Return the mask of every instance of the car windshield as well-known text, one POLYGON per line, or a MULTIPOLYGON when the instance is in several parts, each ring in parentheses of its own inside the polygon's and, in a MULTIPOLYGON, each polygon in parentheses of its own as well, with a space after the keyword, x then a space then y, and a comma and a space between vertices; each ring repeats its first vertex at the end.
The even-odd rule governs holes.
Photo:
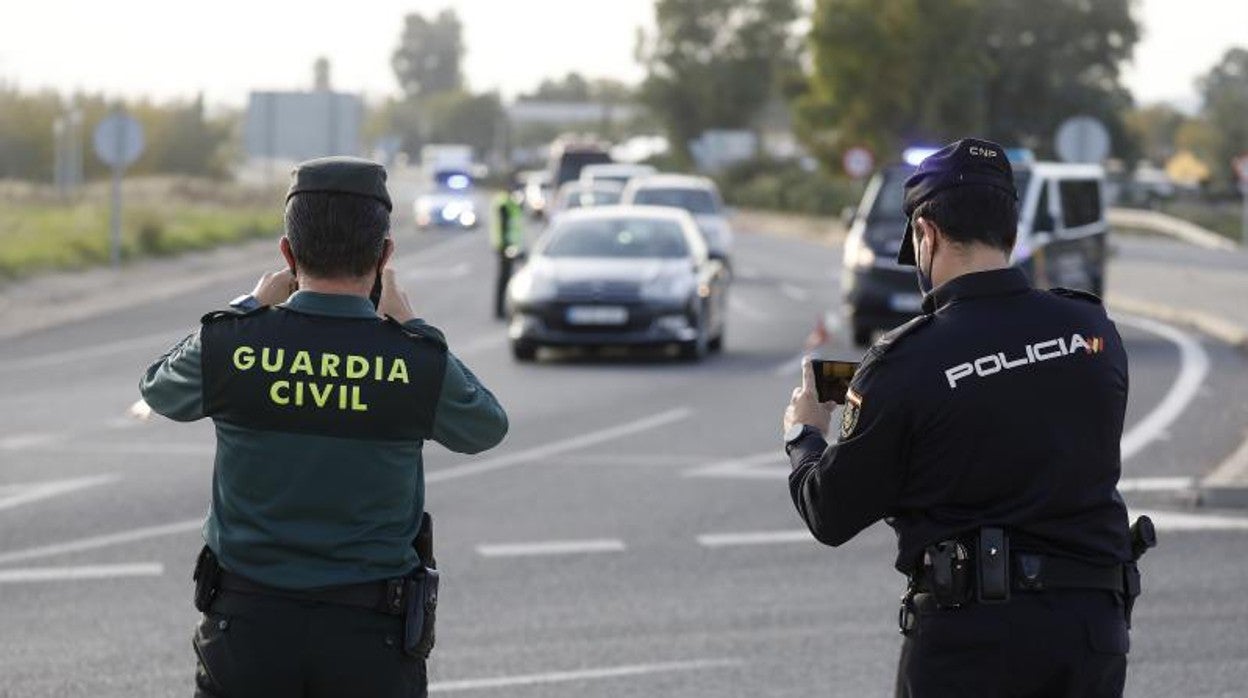
MULTIPOLYGON (((904 182, 915 171, 913 167, 899 165, 887 169, 880 173, 882 180, 880 189, 867 216, 867 235, 870 240, 878 242, 899 238, 905 227, 905 217, 903 211, 904 182)), ((1026 169, 1014 170, 1014 178, 1016 190, 1022 197, 1030 180, 1030 171, 1026 169)))
POLYGON ((680 225, 675 221, 650 218, 612 218, 563 222, 551 231, 542 253, 549 257, 646 258, 662 258, 675 259, 689 256, 690 252, 680 225))
POLYGON ((711 191, 705 189, 683 188, 644 188, 636 191, 633 197, 632 203, 642 205, 651 205, 681 208, 693 214, 714 214, 718 212, 717 202, 711 191))

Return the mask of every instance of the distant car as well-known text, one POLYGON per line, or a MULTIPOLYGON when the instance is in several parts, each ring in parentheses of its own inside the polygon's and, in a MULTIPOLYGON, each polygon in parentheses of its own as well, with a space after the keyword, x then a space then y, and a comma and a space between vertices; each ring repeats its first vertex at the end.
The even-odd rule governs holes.
POLYGON ((508 288, 509 334, 513 356, 520 361, 532 361, 543 346, 677 345, 682 358, 695 361, 723 347, 729 277, 720 261, 711 259, 693 218, 683 210, 638 206, 606 206, 567 211, 537 243, 523 268, 514 276, 508 288))
POLYGON ((583 184, 591 184, 604 181, 616 182, 623 186, 627 184, 631 178, 652 175, 658 173, 655 167, 649 165, 629 163, 604 163, 587 165, 582 168, 579 179, 583 184))
POLYGON ((552 220, 564 211, 595 206, 612 205, 619 203, 623 188, 620 184, 614 182, 606 181, 589 184, 578 180, 568 182, 561 186, 550 207, 549 215, 552 220))
MULTIPOLYGON (((1007 156, 1011 159, 1019 202, 1018 231, 1010 261, 1027 273, 1038 288, 1060 286, 1102 294, 1109 228, 1106 216, 1104 169, 1098 165, 1035 162, 1029 151, 1007 148, 1007 156)), ((902 208, 905 181, 931 150, 914 148, 903 154, 903 162, 883 167, 869 182, 857 211, 853 213, 843 251, 842 293, 844 310, 855 344, 868 346, 876 332, 888 330, 913 318, 921 309, 922 295, 916 285, 914 266, 898 265, 895 261, 906 224, 902 208)))
POLYGON ((450 169, 433 172, 431 188, 417 197, 414 204, 414 217, 418 229, 441 228, 475 229, 480 222, 472 176, 468 171, 460 169, 450 169))
POLYGON ((606 145, 595 141, 565 140, 557 140, 552 144, 548 168, 550 184, 556 190, 567 182, 579 179, 582 169, 588 165, 613 162, 606 145))
POLYGON ((717 186, 707 177, 669 174, 657 174, 631 179, 625 189, 621 199, 622 204, 675 207, 685 210, 693 216, 707 243, 711 256, 729 262, 734 246, 734 236, 717 186))

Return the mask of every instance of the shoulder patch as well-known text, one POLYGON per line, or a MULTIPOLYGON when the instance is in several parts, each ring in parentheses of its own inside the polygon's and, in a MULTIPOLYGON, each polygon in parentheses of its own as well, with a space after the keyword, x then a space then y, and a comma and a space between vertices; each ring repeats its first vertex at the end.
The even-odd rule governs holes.
POLYGON ((884 334, 868 349, 868 354, 876 356, 882 355, 906 337, 911 335, 930 322, 932 315, 922 314, 884 334))
POLYGON ((1103 304, 1102 299, 1097 295, 1087 291, 1072 289, 1061 287, 1055 287, 1048 290, 1052 293, 1061 297, 1081 300, 1099 305, 1103 304))
POLYGON ((444 334, 437 328, 422 321, 409 324, 400 323, 387 315, 386 321, 401 330, 404 334, 413 339, 430 342, 444 349, 448 348, 444 334))
POLYGON ((253 316, 269 309, 269 306, 260 306, 249 311, 242 311, 232 308, 215 310, 205 314, 201 318, 201 324, 205 324, 219 320, 229 318, 240 318, 253 316))

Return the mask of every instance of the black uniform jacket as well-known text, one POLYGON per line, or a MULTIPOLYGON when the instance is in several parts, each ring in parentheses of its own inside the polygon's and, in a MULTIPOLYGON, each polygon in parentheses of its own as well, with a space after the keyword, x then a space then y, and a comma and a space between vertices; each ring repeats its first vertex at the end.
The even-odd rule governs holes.
POLYGON ((897 568, 905 574, 915 570, 927 545, 986 526, 1003 526, 1010 532, 1013 549, 1068 557, 1099 565, 1129 560, 1127 512, 1116 488, 1120 473, 1120 443, 1128 390, 1127 360, 1120 336, 1096 296, 1075 291, 1034 289, 1020 269, 1011 268, 963 275, 944 284, 925 299, 924 314, 884 336, 869 350, 851 384, 837 442, 829 447, 817 434, 800 441, 791 452, 790 490, 796 508, 818 540, 835 547, 877 520, 885 519, 898 535, 897 568))

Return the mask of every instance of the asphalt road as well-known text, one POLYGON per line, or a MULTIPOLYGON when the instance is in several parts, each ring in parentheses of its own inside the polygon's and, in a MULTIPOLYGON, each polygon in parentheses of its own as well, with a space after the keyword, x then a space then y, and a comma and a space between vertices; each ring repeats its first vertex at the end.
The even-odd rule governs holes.
MULTIPOLYGON (((436 515, 443 588, 438 647, 430 668, 435 696, 890 696, 897 651, 896 603, 904 581, 891 568, 894 536, 880 524, 838 550, 822 547, 805 535, 787 494, 779 430, 780 412, 797 377, 796 358, 816 319, 838 304, 839 250, 788 239, 741 233, 726 353, 694 366, 651 356, 554 356, 532 366, 512 363, 500 324, 489 318, 492 268, 483 233, 399 234, 400 273, 420 313, 446 330, 452 347, 497 394, 511 415, 512 431, 500 449, 470 459, 427 447, 428 506, 436 515)), ((188 696, 192 679, 190 569, 199 544, 197 528, 208 503, 213 441, 211 426, 127 417, 141 370, 203 314, 251 287, 254 279, 242 273, 235 283, 7 341, 0 352, 0 696, 188 696)), ((1248 518, 1240 514, 1159 510, 1155 494, 1204 473, 1237 446, 1248 418, 1248 373, 1243 355, 1175 328, 1119 317, 1131 358, 1132 386, 1123 470, 1128 501, 1152 501, 1163 542, 1145 561, 1145 591, 1135 617, 1129 696, 1242 696, 1248 671, 1248 605, 1241 590, 1248 518)), ((835 332, 826 356, 855 357, 842 333, 835 332)))

